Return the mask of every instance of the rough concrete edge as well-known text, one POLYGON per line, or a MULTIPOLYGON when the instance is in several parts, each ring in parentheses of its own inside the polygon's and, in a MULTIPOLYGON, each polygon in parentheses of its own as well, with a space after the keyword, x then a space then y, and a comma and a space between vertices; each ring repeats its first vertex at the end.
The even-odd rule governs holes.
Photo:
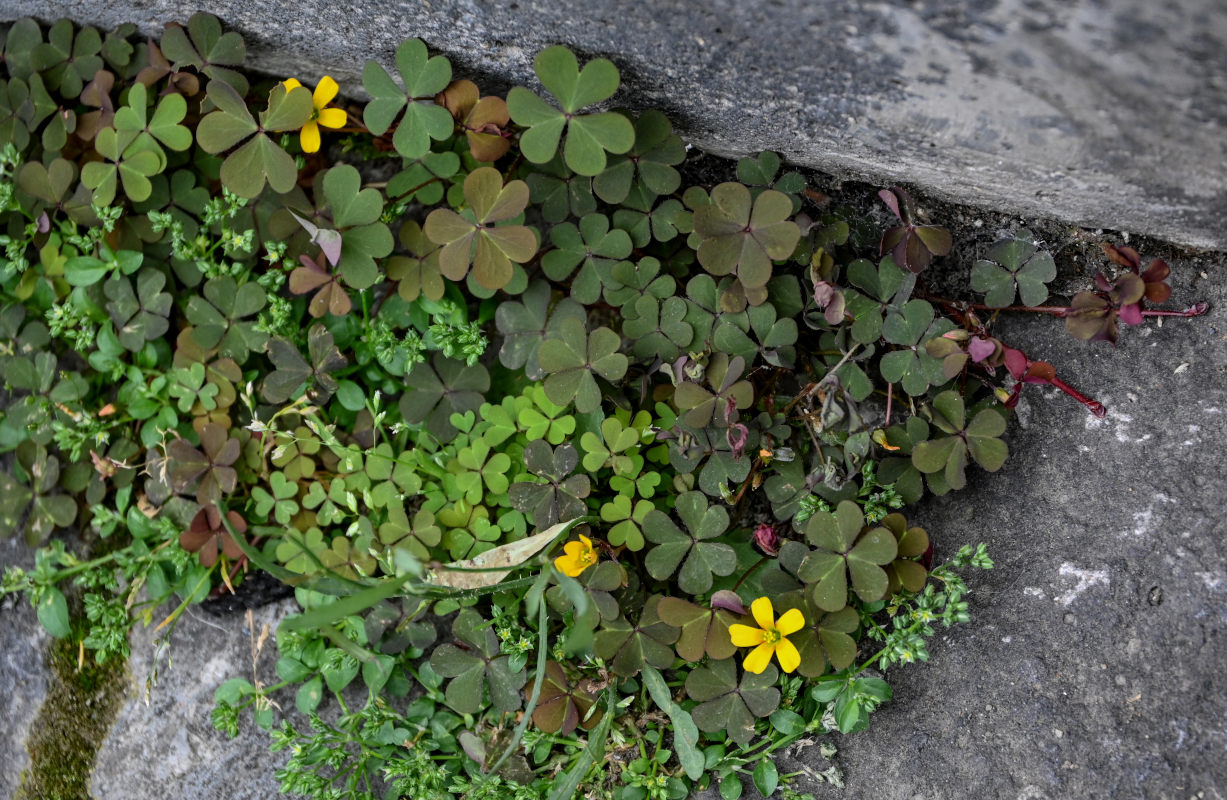
MULTIPOLYGON (((905 183, 941 200, 980 209, 1039 216, 1090 229, 1110 229, 1138 233, 1197 250, 1227 250, 1227 229, 1217 236, 1181 215, 1195 211, 1195 206, 1146 197, 1143 190, 1111 174, 1089 171, 1068 175, 1041 174, 1032 164, 1013 163, 1022 174, 1033 175, 1035 183, 1053 182, 1053 190, 1031 196, 1020 194, 1012 183, 984 172, 990 161, 1008 160, 1001 156, 984 154, 979 162, 951 160, 946 168, 918 169, 915 162, 900 170, 870 159, 870 155, 826 152, 811 156, 780 142, 768 144, 788 160, 791 165, 820 171, 841 178, 877 184, 905 183), (1100 212, 1088 213, 1062 200, 1061 181, 1078 180, 1083 186, 1080 195, 1098 192, 1111 199, 1100 212), (960 172, 980 172, 973 194, 964 187, 942 189, 943 178, 960 172), (1156 224, 1155 215, 1167 218, 1156 224), (1122 202, 1128 196, 1129 207, 1122 202)), ((276 75, 301 72, 284 43, 228 23, 244 37, 245 42, 268 48, 268 52, 248 53, 246 66, 253 71, 276 75)), ((328 65, 319 70, 348 79, 349 96, 359 101, 367 98, 361 83, 361 64, 371 57, 389 61, 387 53, 361 54, 360 60, 323 49, 317 60, 328 65)), ((673 120, 679 134, 694 147, 716 155, 734 158, 754 154, 757 148, 740 148, 705 131, 688 130, 683 120, 673 120)), ((526 51, 519 51, 521 64, 499 63, 507 83, 531 82, 531 67, 526 51)), ((129 20, 143 36, 158 36, 167 22, 187 22, 183 20, 154 19, 146 14, 145 18, 129 20)), ((85 6, 74 10, 73 20, 106 27, 106 8, 85 6)), ((460 75, 468 74, 464 67, 471 54, 449 52, 436 42, 431 45, 452 59, 460 75)), ((0 22, 7 22, 25 14, 25 9, 0 9, 0 22)), ((641 108, 659 101, 655 91, 641 93, 643 102, 629 104, 641 108)), ((976 153, 964 152, 964 156, 976 157, 976 153)))

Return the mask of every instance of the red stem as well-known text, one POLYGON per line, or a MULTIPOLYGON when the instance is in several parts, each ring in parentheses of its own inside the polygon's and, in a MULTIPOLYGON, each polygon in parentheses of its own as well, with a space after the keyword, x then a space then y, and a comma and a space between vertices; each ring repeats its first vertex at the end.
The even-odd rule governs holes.
POLYGON ((1055 376, 1050 379, 1049 383, 1060 390, 1073 398, 1082 404, 1095 416, 1102 419, 1106 414, 1106 409, 1103 404, 1084 395, 1059 378, 1055 376))
POLYGON ((1209 302, 1202 301, 1188 308, 1181 311, 1145 310, 1141 312, 1143 317, 1174 317, 1189 318, 1203 315, 1209 311, 1209 302))

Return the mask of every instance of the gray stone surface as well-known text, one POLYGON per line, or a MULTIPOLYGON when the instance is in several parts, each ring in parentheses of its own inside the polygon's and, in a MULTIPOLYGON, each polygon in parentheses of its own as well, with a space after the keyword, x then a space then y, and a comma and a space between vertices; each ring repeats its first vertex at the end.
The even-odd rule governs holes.
MULTIPOLYGON (((137 628, 132 637, 132 655, 128 664, 132 682, 130 694, 109 735, 98 752, 90 789, 97 800, 159 800, 170 797, 180 800, 264 800, 280 796, 274 771, 286 762, 286 753, 270 754, 268 733, 255 726, 247 713, 241 714, 240 735, 231 740, 214 728, 210 720, 215 689, 226 680, 237 677, 253 680, 252 635, 244 613, 215 618, 195 607, 188 610, 175 629, 171 642, 169 667, 163 658, 158 664, 158 679, 146 697, 146 681, 155 660, 154 628, 137 628)), ((257 641, 266 624, 270 632, 255 667, 264 686, 278 681, 274 671, 276 651, 272 633, 289 608, 284 602, 252 612, 257 641)))
MULTIPOLYGON (((49 679, 45 669, 44 650, 50 638, 40 626, 34 609, 23 598, 10 598, 0 603, 0 719, 4 720, 0 728, 0 797, 12 797, 19 785, 22 771, 30 764, 25 742, 31 726, 38 714, 47 692, 49 679)), ((33 563, 32 551, 18 539, 0 540, 0 571, 7 566, 31 567, 33 563)))
POLYGON ((923 502, 915 514, 937 543, 939 560, 965 542, 987 541, 997 569, 971 575, 973 622, 938 635, 929 664, 892 670, 895 700, 874 715, 869 732, 842 739, 837 761, 846 772, 848 790, 818 792, 819 797, 945 800, 958 798, 1168 800, 1227 797, 1227 559, 1221 545, 1227 533, 1227 485, 1222 466, 1227 447, 1227 292, 1210 263, 1174 262, 1175 302, 1204 299, 1216 304, 1207 318, 1123 331, 1119 348, 1089 346, 1065 337, 1058 320, 1035 317, 1007 320, 999 329, 1009 342, 1053 363, 1065 380, 1109 405, 1108 417, 1099 421, 1063 395, 1027 386, 1025 408, 1007 435, 1011 456, 998 474, 975 473, 965 491, 923 502))
POLYGON ((1150 234, 1192 246, 1223 247, 1227 241, 1221 222, 1227 207, 1227 13, 1216 0, 979 0, 970 3, 836 0, 776 0, 772 2, 616 0, 579 4, 558 0, 528 0, 341 3, 313 0, 289 4, 275 0, 141 0, 135 3, 64 0, 0 0, 0 16, 70 17, 106 25, 133 21, 149 32, 204 8, 246 36, 254 67, 311 80, 326 70, 350 93, 361 92, 360 67, 370 57, 388 63, 398 42, 415 35, 451 57, 459 72, 486 77, 491 88, 530 81, 532 55, 550 44, 565 43, 586 56, 608 56, 622 69, 625 85, 616 102, 665 109, 689 141, 711 152, 733 155, 774 148, 796 163, 880 182, 905 181, 948 200, 1049 216, 1080 224, 1150 234))

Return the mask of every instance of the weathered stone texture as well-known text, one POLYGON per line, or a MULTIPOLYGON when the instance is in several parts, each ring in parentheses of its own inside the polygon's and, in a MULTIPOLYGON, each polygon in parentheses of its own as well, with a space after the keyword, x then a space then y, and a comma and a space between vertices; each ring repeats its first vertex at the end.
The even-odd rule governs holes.
POLYGON ((1227 12, 1213 0, 1113 0, 979 0, 967 3, 839 0, 775 0, 771 2, 615 0, 581 4, 552 0, 335 3, 213 0, 151 0, 130 3, 0 0, 0 18, 67 16, 108 26, 132 20, 151 33, 202 8, 216 14, 247 37, 253 67, 306 79, 327 72, 338 78, 346 92, 361 94, 361 64, 370 57, 388 63, 398 42, 415 35, 451 58, 459 71, 483 77, 493 88, 532 81, 531 58, 545 46, 563 42, 586 56, 609 56, 622 70, 625 87, 614 100, 633 107, 656 106, 670 114, 687 140, 712 152, 733 155, 774 148, 796 163, 878 182, 903 181, 949 200, 1157 236, 1194 247, 1224 247, 1227 241, 1221 222, 1227 208, 1227 12))

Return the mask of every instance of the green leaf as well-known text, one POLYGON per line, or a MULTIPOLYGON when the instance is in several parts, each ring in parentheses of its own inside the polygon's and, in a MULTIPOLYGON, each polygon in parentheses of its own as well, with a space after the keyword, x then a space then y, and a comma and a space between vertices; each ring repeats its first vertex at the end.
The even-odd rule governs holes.
POLYGON ((686 693, 699 704, 691 710, 691 715, 699 729, 710 734, 727 730, 728 737, 742 746, 748 744, 753 735, 755 717, 767 717, 779 706, 780 692, 774 685, 780 674, 773 664, 760 674, 743 673, 739 682, 733 660, 715 661, 690 672, 685 683, 686 693))
POLYGON ((450 422, 451 414, 479 410, 490 387, 490 375, 482 364, 468 366, 462 361, 450 359, 437 352, 429 365, 421 364, 414 368, 412 380, 399 401, 399 408, 403 419, 413 424, 425 424, 426 429, 440 441, 450 441, 458 431, 450 422))
POLYGON ((874 602, 883 599, 890 580, 881 566, 893 562, 897 553, 897 544, 894 537, 883 528, 870 529, 864 525, 864 517, 858 504, 850 500, 840 501, 834 514, 820 510, 812 515, 806 529, 807 538, 816 549, 806 556, 797 571, 797 576, 808 585, 807 596, 817 607, 829 612, 839 611, 847 605, 847 590, 849 583, 864 602, 874 602))
POLYGON ((37 615, 40 622, 43 626, 53 637, 61 639, 69 637, 71 632, 67 603, 64 595, 58 588, 51 586, 42 589, 40 598, 37 605, 37 615))
POLYGON ((439 255, 439 267, 444 276, 454 281, 464 280, 472 264, 472 276, 480 286, 491 291, 503 288, 511 281, 514 274, 512 263, 526 263, 537 252, 537 239, 532 229, 518 225, 497 225, 520 215, 529 202, 530 192, 524 181, 514 180, 504 185, 501 173, 491 167, 481 167, 470 173, 464 181, 464 197, 470 208, 460 214, 444 208, 437 208, 428 215, 424 227, 425 234, 435 243, 444 245, 439 255))
POLYGON ((737 557, 732 548, 725 544, 704 541, 720 536, 728 529, 729 518, 725 509, 719 506, 709 506, 702 492, 691 491, 678 495, 676 509, 690 533, 683 533, 666 514, 653 508, 644 519, 643 531, 645 538, 655 543, 645 559, 645 567, 656 580, 668 580, 681 565, 677 583, 686 592, 693 595, 706 593, 711 587, 713 575, 727 576, 737 568, 737 557))
POLYGON ((769 798, 775 791, 779 784, 778 771, 773 761, 767 758, 762 758, 756 766, 753 772, 753 782, 763 798, 769 798))
POLYGON ((595 636, 593 646, 595 654, 607 660, 615 673, 626 678, 635 675, 647 664, 663 670, 673 664, 673 650, 669 645, 676 641, 679 634, 676 629, 661 622, 656 612, 657 598, 650 598, 643 608, 638 624, 632 625, 623 616, 605 625, 595 636))
POLYGON ((668 687, 660 673, 650 665, 645 665, 642 671, 642 680, 656 705, 668 715, 672 723, 673 743, 679 761, 690 780, 698 780, 704 773, 705 759, 702 753, 698 750, 699 732, 691 716, 674 701, 668 687))
POLYGON ((624 376, 629 365, 627 357, 618 352, 622 339, 609 328, 600 327, 586 334, 582 321, 568 317, 542 344, 539 351, 540 366, 548 375, 544 385, 547 396, 555 404, 565 406, 573 402, 578 413, 590 413, 601 406, 601 392, 596 382, 594 374, 613 382, 624 376))
POLYGON ((606 59, 591 60, 581 71, 573 53, 565 47, 555 45, 539 53, 534 62, 535 70, 544 87, 556 97, 562 107, 561 112, 521 86, 513 88, 507 98, 508 111, 515 122, 529 129, 521 135, 520 150, 531 163, 544 163, 553 158, 565 129, 564 158, 568 167, 579 174, 589 176, 600 174, 606 167, 606 153, 624 153, 635 144, 635 130, 630 121, 620 114, 609 112, 586 115, 576 113, 582 108, 605 100, 618 89, 619 77, 616 67, 606 59))
POLYGON ((418 159, 430 150, 431 140, 447 139, 454 131, 454 121, 447 109, 435 103, 434 96, 444 90, 451 81, 452 73, 450 62, 443 56, 430 57, 425 44, 420 39, 410 39, 401 44, 394 57, 404 88, 397 84, 383 67, 372 61, 367 62, 363 71, 363 85, 372 98, 364 109, 363 118, 368 128, 376 135, 384 134, 404 108, 405 112, 393 136, 393 145, 402 156, 409 159, 418 159))

